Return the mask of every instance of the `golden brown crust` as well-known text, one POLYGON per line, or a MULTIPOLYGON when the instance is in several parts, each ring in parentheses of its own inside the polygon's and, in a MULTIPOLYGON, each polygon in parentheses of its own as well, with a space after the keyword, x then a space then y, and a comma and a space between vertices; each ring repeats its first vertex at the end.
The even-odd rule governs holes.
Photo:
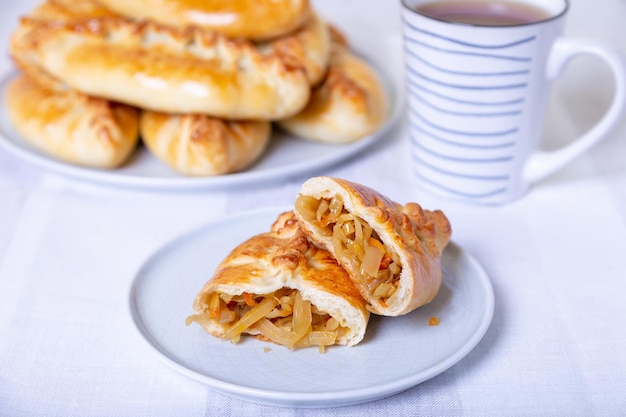
POLYGON ((295 66, 275 53, 263 54, 257 46, 247 41, 229 39, 222 35, 193 28, 180 29, 163 26, 153 22, 138 22, 114 16, 87 18, 81 15, 65 19, 56 17, 50 20, 39 17, 23 18, 11 41, 11 54, 22 68, 32 67, 69 89, 75 89, 92 96, 101 97, 156 111, 175 113, 199 113, 234 119, 260 119, 267 120, 291 116, 303 108, 310 96, 310 82, 302 65, 295 66))
POLYGON ((141 138, 152 154, 178 172, 190 176, 207 176, 231 173, 244 169, 256 161, 267 147, 271 134, 271 123, 264 121, 228 121, 203 115, 173 115, 142 110, 140 118, 140 126, 141 138))
POLYGON ((348 143, 362 138, 378 129, 384 122, 388 109, 386 93, 378 76, 368 63, 350 52, 348 48, 338 43, 333 46, 327 74, 321 85, 313 89, 311 96, 307 105, 301 112, 291 117, 278 122, 281 127, 300 138, 329 143, 348 143))
POLYGON ((344 32, 340 30, 337 26, 330 24, 329 23, 329 27, 331 42, 333 44, 342 45, 340 46, 348 47, 349 45, 347 37, 344 32))
POLYGON ((73 0, 45 0, 34 9, 30 16, 31 18, 35 18, 49 20, 63 20, 89 18, 114 17, 118 15, 102 5, 97 1, 93 0, 83 0, 79 1, 73 0))
POLYGON ((297 274, 304 282, 346 299, 355 307, 365 310, 363 299, 345 272, 329 252, 310 243, 305 234, 300 228, 293 212, 286 212, 281 215, 272 226, 272 231, 254 236, 244 242, 232 250, 228 256, 220 263, 213 278, 206 284, 203 291, 208 291, 220 285, 230 285, 237 286, 245 284, 254 284, 261 279, 268 276, 268 272, 279 273, 285 273, 291 275, 297 274))
POLYGON ((43 152, 55 158, 72 163, 88 166, 107 168, 116 167, 124 163, 135 149, 138 139, 138 109, 104 100, 92 98, 77 92, 53 92, 41 86, 27 76, 20 75, 10 81, 5 92, 6 107, 13 127, 24 140, 43 152))
MULTIPOLYGON (((47 0, 34 8, 27 17, 23 19, 11 36, 11 47, 12 51, 18 41, 25 38, 31 30, 33 25, 39 22, 64 21, 77 21, 95 17, 111 17, 115 15, 90 0, 76 3, 75 0, 72 8, 71 0, 47 0)), ((42 68, 29 61, 25 53, 11 53, 12 57, 17 66, 32 79, 42 86, 48 89, 60 91, 70 91, 69 87, 61 81, 48 73, 42 68)))
MULTIPOLYGON (((194 312, 203 313, 208 307, 211 294, 216 291, 232 294, 241 294, 245 292, 257 294, 269 294, 281 288, 293 288, 298 290, 315 305, 324 311, 329 311, 351 328, 351 335, 337 343, 352 345, 357 343, 363 338, 369 316, 365 302, 345 271, 328 251, 315 246, 308 241, 306 236, 300 228, 293 212, 287 212, 280 215, 273 225, 271 231, 254 236, 237 246, 218 266, 213 276, 200 291, 194 301, 194 312)), ((207 331, 218 337, 223 334, 224 329, 214 323, 207 331)))
POLYGON ((259 48, 269 53, 274 54, 282 58, 284 62, 288 62, 295 67, 304 67, 311 86, 316 86, 322 81, 326 74, 331 56, 331 49, 332 45, 331 36, 331 30, 328 24, 316 13, 312 13, 299 30, 288 36, 281 37, 272 41, 259 45, 259 48))
POLYGON ((409 203, 403 206, 369 187, 342 179, 326 177, 314 177, 305 182, 299 194, 319 199, 331 199, 336 196, 340 197, 347 211, 354 214, 369 224, 385 244, 397 253, 402 265, 398 289, 389 299, 381 300, 371 295, 371 290, 361 278, 351 262, 344 255, 336 253, 332 241, 332 237, 322 231, 319 225, 308 219, 297 209, 296 214, 302 228, 312 241, 333 253, 341 265, 347 270, 374 312, 383 315, 394 316, 407 313, 433 300, 438 292, 442 282, 441 255, 451 236, 450 222, 442 212, 425 210, 417 203, 409 203))
POLYGON ((97 0, 103 5, 121 15, 141 20, 151 20, 163 24, 177 27, 193 26, 202 28, 206 30, 214 30, 232 38, 244 38, 254 40, 265 40, 286 35, 300 27, 308 16, 311 10, 308 0, 97 0))

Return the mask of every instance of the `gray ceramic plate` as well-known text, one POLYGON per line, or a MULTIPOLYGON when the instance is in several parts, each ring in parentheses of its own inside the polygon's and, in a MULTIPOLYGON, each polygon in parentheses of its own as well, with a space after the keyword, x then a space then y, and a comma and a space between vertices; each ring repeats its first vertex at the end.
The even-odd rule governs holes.
POLYGON ((149 349, 168 366, 188 377, 205 384, 212 389, 243 400, 279 406, 300 407, 324 407, 348 405, 375 400, 401 392, 441 373, 455 364, 471 351, 484 335, 492 319, 494 304, 492 285, 482 267, 458 245, 450 243, 443 255, 444 284, 434 302, 405 316, 394 318, 371 317, 364 341, 353 347, 330 346, 323 355, 315 348, 289 350, 281 346, 248 338, 237 344, 223 341, 207 334, 197 325, 185 326, 185 318, 192 313, 193 299, 219 263, 233 247, 255 234, 267 231, 279 213, 290 208, 286 207, 245 213, 223 219, 172 241, 150 257, 136 275, 130 291, 130 311, 133 322, 149 349), (435 315, 441 321, 438 326, 429 326, 429 319, 435 315))

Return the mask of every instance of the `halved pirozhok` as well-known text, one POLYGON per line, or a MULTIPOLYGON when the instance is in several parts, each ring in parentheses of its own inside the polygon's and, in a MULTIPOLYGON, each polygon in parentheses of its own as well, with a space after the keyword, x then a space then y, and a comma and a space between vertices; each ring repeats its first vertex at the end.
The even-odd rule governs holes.
POLYGON ((442 282, 441 254, 450 239, 451 229, 448 219, 442 212, 425 210, 417 203, 398 204, 371 188, 345 180, 327 177, 314 177, 304 183, 296 200, 295 212, 303 229, 311 241, 333 253, 339 264, 345 268, 367 302, 370 310, 378 315, 395 316, 405 314, 433 300, 437 294, 442 282))

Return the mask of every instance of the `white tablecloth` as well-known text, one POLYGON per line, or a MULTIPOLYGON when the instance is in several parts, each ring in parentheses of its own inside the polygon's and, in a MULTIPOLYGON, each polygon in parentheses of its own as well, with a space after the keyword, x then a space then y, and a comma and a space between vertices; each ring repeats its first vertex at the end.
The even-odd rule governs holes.
MULTIPOLYGON (((362 182, 401 202, 417 201, 427 208, 440 208, 448 214, 453 226, 453 239, 477 258, 491 277, 496 303, 492 325, 474 351, 447 371, 407 391, 380 401, 333 409, 290 409, 253 404, 221 395, 171 370, 150 354, 130 323, 127 306, 129 285, 141 263, 157 248, 184 232, 226 215, 260 207, 292 204, 304 177, 234 189, 164 192, 106 187, 47 172, 0 149, 0 416, 257 416, 383 415, 616 416, 626 414, 626 121, 586 156, 532 189, 522 200, 503 207, 464 206, 424 193, 410 174, 404 118, 386 138, 358 156, 319 172, 362 182)), ((598 117, 611 99, 612 83, 607 69, 592 59, 581 58, 573 62, 566 76, 555 84, 546 131, 545 148, 553 148, 586 130, 598 117)), ((371 44, 402 50, 398 1, 319 0, 314 3, 321 14, 342 27, 353 42, 366 51, 371 44)), ((590 36, 610 43, 626 55, 625 0, 572 0, 567 35, 590 36)), ((6 54, 7 39, 21 13, 33 7, 33 0, 19 3, 0 0, 1 72, 13 68, 6 54)), ((393 72, 402 65, 400 60, 386 63, 393 72)))

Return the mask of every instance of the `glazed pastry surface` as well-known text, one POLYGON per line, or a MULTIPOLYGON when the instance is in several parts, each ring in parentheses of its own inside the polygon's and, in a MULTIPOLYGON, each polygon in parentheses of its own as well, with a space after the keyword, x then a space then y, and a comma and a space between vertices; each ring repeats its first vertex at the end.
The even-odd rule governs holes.
POLYGON ((213 276, 199 292, 193 303, 195 313, 187 320, 202 325, 205 330, 215 336, 232 340, 243 333, 280 343, 275 337, 275 333, 293 346, 318 344, 314 340, 324 340, 324 345, 335 344, 352 346, 360 342, 364 336, 369 316, 365 303, 344 269, 340 267, 329 252, 311 244, 299 227, 293 212, 287 212, 280 215, 269 232, 257 235, 241 243, 220 263, 213 276), (235 322, 226 320, 236 311, 238 318, 261 304, 268 304, 266 313, 261 315, 256 322, 244 328, 239 327, 235 322), (294 321, 300 307, 294 304, 297 297, 311 304, 306 313, 306 320, 312 320, 305 336, 293 334, 298 326, 294 321), (267 321, 281 330, 269 331, 267 321))
POLYGON ((79 165, 103 168, 111 168, 120 166, 128 159, 134 150, 138 141, 138 112, 135 108, 101 99, 96 99, 74 91, 66 92, 51 91, 24 75, 18 75, 9 82, 4 97, 7 111, 13 127, 24 140, 42 152, 54 158, 79 165))
POLYGON ((142 110, 140 118, 140 131, 142 140, 153 155, 181 174, 192 176, 212 176, 240 171, 255 162, 263 153, 269 143, 272 129, 271 123, 264 121, 230 121, 203 115, 173 115, 142 110))

